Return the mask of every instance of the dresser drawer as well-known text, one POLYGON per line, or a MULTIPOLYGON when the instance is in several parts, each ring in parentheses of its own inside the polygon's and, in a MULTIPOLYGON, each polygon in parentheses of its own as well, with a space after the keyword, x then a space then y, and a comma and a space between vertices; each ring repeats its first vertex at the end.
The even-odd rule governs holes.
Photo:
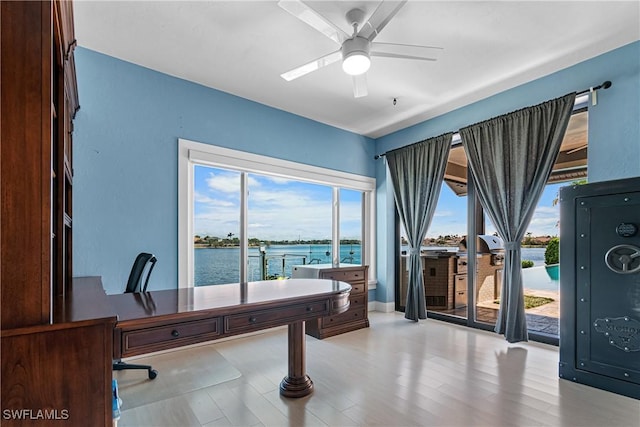
POLYGON ((364 306, 366 299, 363 295, 355 295, 351 294, 349 299, 350 301, 350 308, 349 310, 362 308, 364 306))
POLYGON ((339 271, 341 270, 333 271, 326 271, 321 273, 321 278, 342 281, 349 283, 360 281, 364 282, 365 278, 365 273, 364 269, 359 269, 355 270, 339 271))
POLYGON ((351 295, 358 294, 363 294, 367 288, 366 284, 364 283, 352 283, 351 286, 352 286, 351 295))
POLYGON ((351 322, 361 320, 366 318, 366 309, 364 305, 359 306, 351 307, 347 312, 333 316, 329 316, 322 318, 322 328, 328 328, 337 325, 351 322))
POLYGON ((140 330, 124 331, 122 333, 123 354, 140 353, 140 350, 144 350, 151 351, 163 348, 169 348, 210 339, 220 335, 220 318, 216 318, 173 324, 140 330))
POLYGON ((225 316, 225 333, 233 333, 243 331, 256 330, 264 328, 288 323, 289 319, 304 320, 303 318, 311 319, 323 316, 330 313, 330 307, 328 299, 305 304, 295 305, 290 307, 249 312, 242 314, 225 316))

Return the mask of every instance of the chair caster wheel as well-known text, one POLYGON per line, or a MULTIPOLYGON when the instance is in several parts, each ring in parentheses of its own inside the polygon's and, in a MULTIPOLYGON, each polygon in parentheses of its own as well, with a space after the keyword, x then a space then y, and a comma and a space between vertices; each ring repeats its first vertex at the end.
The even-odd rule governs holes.
POLYGON ((153 369, 148 371, 148 378, 151 380, 155 379, 157 377, 158 373, 158 371, 153 369))

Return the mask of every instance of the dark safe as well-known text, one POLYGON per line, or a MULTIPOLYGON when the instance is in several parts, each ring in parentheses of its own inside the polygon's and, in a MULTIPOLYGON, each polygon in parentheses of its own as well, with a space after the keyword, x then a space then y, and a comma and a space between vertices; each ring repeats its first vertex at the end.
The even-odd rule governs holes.
POLYGON ((627 179, 563 187, 560 191, 560 353, 559 374, 561 378, 640 399, 640 177, 627 179))

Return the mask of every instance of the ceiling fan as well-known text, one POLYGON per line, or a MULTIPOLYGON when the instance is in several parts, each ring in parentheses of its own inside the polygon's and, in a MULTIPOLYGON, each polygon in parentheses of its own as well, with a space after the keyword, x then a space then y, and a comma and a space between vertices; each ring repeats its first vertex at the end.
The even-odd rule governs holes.
POLYGON ((300 0, 281 0, 277 3, 280 7, 340 45, 339 49, 303 65, 281 74, 285 80, 290 81, 341 60, 344 72, 352 76, 354 97, 359 98, 368 94, 365 72, 369 69, 371 63, 370 56, 431 61, 435 61, 442 48, 436 47, 402 44, 372 42, 407 1, 382 1, 368 20, 364 22, 365 12, 357 8, 349 10, 346 14, 347 22, 353 27, 353 33, 349 35, 337 26, 300 0))

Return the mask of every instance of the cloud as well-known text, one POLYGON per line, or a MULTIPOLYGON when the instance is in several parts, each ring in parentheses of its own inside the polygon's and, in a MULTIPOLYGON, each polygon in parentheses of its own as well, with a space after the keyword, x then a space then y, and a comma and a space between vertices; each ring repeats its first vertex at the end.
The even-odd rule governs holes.
MULTIPOLYGON (((239 194, 241 179, 241 174, 238 172, 217 171, 215 172, 210 172, 205 180, 206 185, 208 190, 214 192, 231 193, 235 193, 239 194)), ((261 185, 259 181, 249 176, 248 182, 250 186, 259 186, 261 185)))
POLYGON ((234 202, 226 200, 216 199, 202 194, 196 191, 194 194, 194 200, 195 204, 207 205, 214 206, 221 206, 229 207, 237 205, 234 202))
POLYGON ((559 206, 537 206, 531 221, 527 229, 527 232, 531 232, 532 236, 558 235, 559 230, 557 226, 559 221, 559 206))
MULTIPOLYGON (((249 238, 257 238, 265 240, 331 239, 332 206, 332 188, 327 186, 268 176, 249 174, 248 219, 249 238)), ((204 192, 194 194, 195 200, 194 229, 197 234, 219 236, 239 232, 240 203, 240 178, 238 173, 214 170, 204 180, 206 184, 204 192)), ((341 223, 341 238, 359 238, 361 233, 361 201, 341 201, 340 211, 341 223)))
MULTIPOLYGON (((315 199, 298 191, 252 190, 249 195, 248 227, 249 237, 267 240, 276 240, 319 239, 331 238, 331 199, 315 199)), ((198 234, 220 235, 238 231, 239 217, 239 207, 206 205, 206 209, 202 209, 195 217, 195 229, 198 234)), ((350 209, 346 209, 344 215, 350 215, 350 209)))
POLYGON ((273 176, 263 176, 264 179, 269 181, 275 184, 281 185, 285 185, 290 183, 294 181, 291 180, 286 178, 273 176))

